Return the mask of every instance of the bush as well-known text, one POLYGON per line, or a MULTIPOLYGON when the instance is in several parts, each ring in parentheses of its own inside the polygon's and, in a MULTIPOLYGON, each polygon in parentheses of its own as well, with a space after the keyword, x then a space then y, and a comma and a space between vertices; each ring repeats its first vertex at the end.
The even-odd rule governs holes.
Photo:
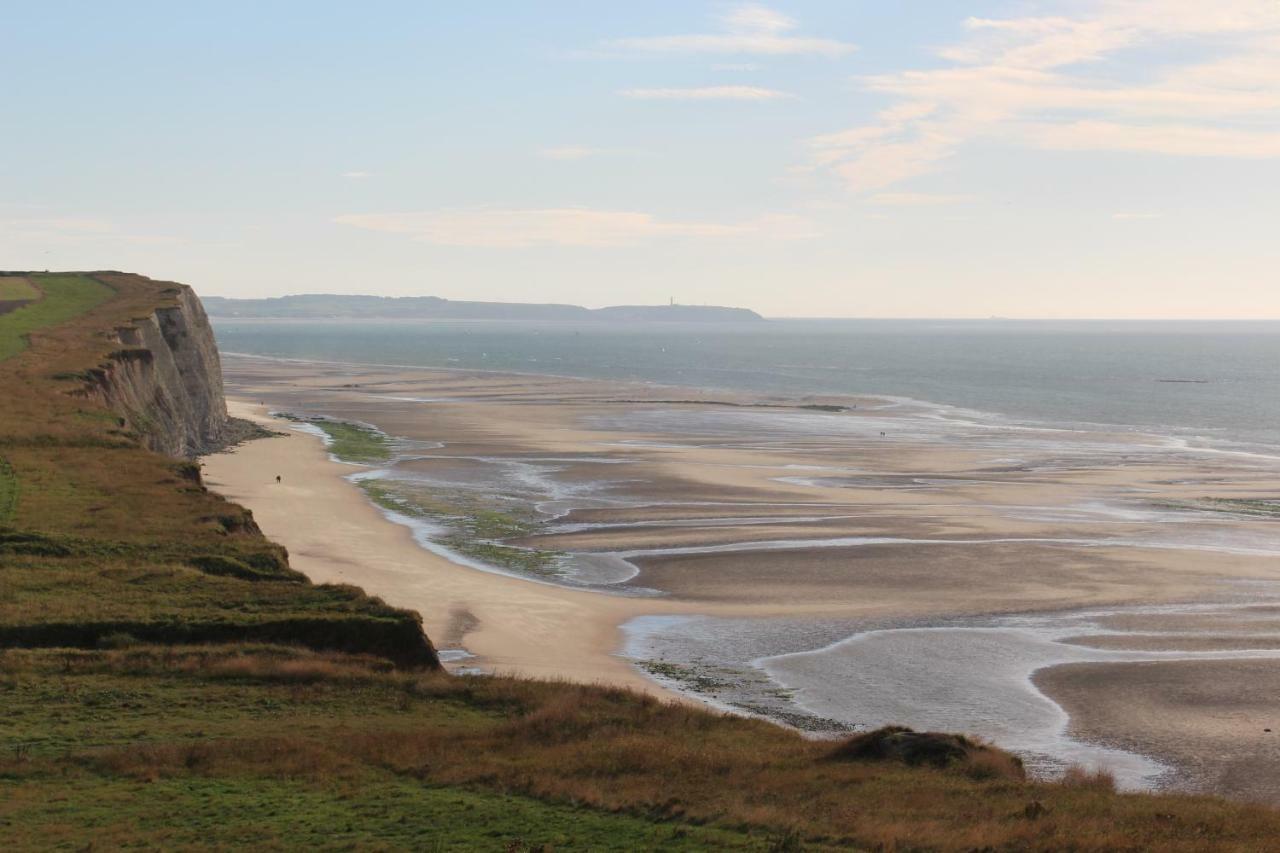
POLYGON ((933 732, 918 732, 903 726, 886 726, 870 732, 857 734, 840 743, 827 757, 832 761, 891 761, 913 766, 927 766, 939 768, 955 767, 973 778, 1025 778, 1025 772, 1021 761, 1017 757, 991 746, 961 735, 933 732))

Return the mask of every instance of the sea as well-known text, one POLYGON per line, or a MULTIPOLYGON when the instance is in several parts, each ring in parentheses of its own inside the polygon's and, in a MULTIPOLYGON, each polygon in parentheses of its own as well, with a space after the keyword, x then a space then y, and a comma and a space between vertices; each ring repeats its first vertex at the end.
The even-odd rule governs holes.
POLYGON ((810 395, 870 395, 936 405, 977 418, 1028 424, 1154 432, 1201 445, 1267 453, 1280 452, 1280 321, 1195 322, 952 320, 778 320, 739 324, 528 323, 508 321, 315 321, 214 319, 215 330, 222 352, 300 359, 426 367, 447 367, 633 381, 794 397, 810 395))

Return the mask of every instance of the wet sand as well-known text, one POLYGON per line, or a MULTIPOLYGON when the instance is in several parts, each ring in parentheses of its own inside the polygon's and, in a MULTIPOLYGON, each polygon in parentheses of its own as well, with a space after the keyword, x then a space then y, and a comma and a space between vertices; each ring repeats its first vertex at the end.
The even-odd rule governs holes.
MULTIPOLYGON (((465 666, 663 690, 620 654, 623 625, 649 615, 738 619, 935 620, 991 614, 1229 600, 1267 593, 1280 577, 1280 521, 1200 508, 1200 499, 1263 500, 1280 495, 1280 468, 1252 457, 1191 452, 1151 436, 1021 429, 946 421, 876 400, 821 398, 794 400, 534 376, 284 362, 230 357, 225 370, 236 406, 280 430, 285 423, 265 417, 266 409, 373 424, 398 440, 396 458, 380 481, 448 501, 451 513, 500 511, 522 518, 521 533, 503 544, 546 552, 572 568, 553 585, 471 568, 420 547, 413 529, 393 522, 344 477, 360 469, 332 462, 317 437, 294 433, 206 459, 211 486, 252 508, 267 534, 290 548, 295 566, 317 580, 355 583, 397 605, 418 609, 437 645, 466 650, 465 666), (820 413, 802 405, 838 405, 847 410, 820 413)), ((1232 611, 1186 648, 1229 647, 1247 620, 1232 611)), ((1139 733, 1127 748, 1181 762, 1162 735, 1143 742, 1139 733)), ((1208 668, 1239 663, 1195 662, 1208 668)))
POLYGON ((1186 661, 1109 664, 1080 663, 1048 668, 1036 674, 1034 682, 1069 713, 1071 733, 1081 739, 1129 750, 1157 754, 1177 767, 1177 787, 1270 803, 1280 803, 1280 719, 1280 662, 1271 660, 1218 662, 1186 661))

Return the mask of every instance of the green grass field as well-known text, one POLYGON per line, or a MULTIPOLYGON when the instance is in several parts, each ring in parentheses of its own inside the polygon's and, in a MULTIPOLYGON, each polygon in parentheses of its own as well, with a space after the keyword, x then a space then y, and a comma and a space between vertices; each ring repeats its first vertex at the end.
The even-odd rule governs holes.
POLYGON ((24 351, 27 345, 25 336, 41 329, 63 323, 83 314, 111 298, 113 294, 111 288, 85 275, 49 275, 32 275, 45 295, 43 299, 0 316, 0 362, 24 351))
POLYGON ((602 814, 591 809, 547 803, 527 797, 445 788, 428 788, 415 781, 390 778, 361 780, 357 797, 350 786, 268 778, 193 778, 141 783, 129 779, 107 786, 97 779, 59 780, 52 799, 13 803, 10 841, 19 849, 45 848, 52 840, 73 849, 131 847, 154 849, 251 849, 515 851, 552 850, 627 851, 661 850, 680 851, 770 849, 770 841, 727 830, 657 824, 642 818, 602 814))
POLYGON ((21 301, 34 300, 40 298, 41 294, 39 290, 33 286, 27 278, 22 276, 0 276, 0 302, 9 301, 21 301))
POLYGON ((359 752, 330 751, 344 740, 391 737, 427 729, 463 742, 503 727, 507 714, 532 697, 477 694, 439 676, 407 680, 372 661, 366 670, 329 658, 260 646, 231 656, 198 649, 175 649, 161 657, 140 649, 104 653, 11 652, 0 685, 6 725, 24 735, 0 753, 0 830, 13 850, 60 845, 81 849, 92 840, 102 847, 247 845, 256 848, 526 850, 765 849, 770 833, 672 823, 528 796, 516 786, 459 786, 433 781, 427 764, 406 771, 359 752), (170 748, 201 750, 171 761, 170 748), (261 669, 264 654, 277 661, 273 671, 261 669))
POLYGON ((1106 785, 1087 779, 1072 785, 1030 784, 1011 775, 1007 760, 994 751, 944 769, 838 758, 834 743, 808 740, 771 724, 659 703, 624 691, 546 682, 397 671, 376 658, 324 654, 271 646, 137 647, 110 650, 9 650, 0 661, 0 699, 6 734, 0 757, 0 830, 12 848, 216 847, 443 850, 1150 850, 1265 849, 1255 842, 1280 828, 1275 811, 1188 797, 1117 796, 1106 785))

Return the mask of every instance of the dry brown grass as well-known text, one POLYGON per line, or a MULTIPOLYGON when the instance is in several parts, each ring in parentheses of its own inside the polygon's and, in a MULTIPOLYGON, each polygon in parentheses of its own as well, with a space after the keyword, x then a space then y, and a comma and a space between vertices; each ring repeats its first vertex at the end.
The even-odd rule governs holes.
POLYGON ((1072 765, 1066 769, 1059 783, 1065 786, 1091 788, 1103 791, 1112 792, 1116 791, 1116 779, 1112 772, 1104 768, 1087 768, 1080 765, 1072 765))
MULTIPOLYGON (((896 760, 832 760, 833 746, 760 721, 731 717, 606 688, 515 679, 425 676, 386 669, 383 662, 270 647, 73 652, 64 667, 69 676, 129 670, 137 680, 197 679, 211 698, 233 688, 249 702, 254 690, 283 691, 304 725, 243 725, 217 737, 94 748, 72 758, 99 773, 144 781, 192 776, 356 782, 371 772, 426 784, 520 795, 651 819, 791 834, 809 844, 850 845, 871 849, 1008 850, 1259 850, 1259 841, 1280 832, 1280 814, 1272 810, 1195 797, 1116 795, 1101 775, 1080 771, 1066 785, 1026 782, 1015 759, 991 747, 969 741, 970 756, 941 767, 911 767, 896 760), (319 726, 307 703, 355 701, 358 716, 336 711, 332 725, 319 726)), ((4 661, 10 672, 39 669, 39 652, 26 652, 29 658, 4 661)))

